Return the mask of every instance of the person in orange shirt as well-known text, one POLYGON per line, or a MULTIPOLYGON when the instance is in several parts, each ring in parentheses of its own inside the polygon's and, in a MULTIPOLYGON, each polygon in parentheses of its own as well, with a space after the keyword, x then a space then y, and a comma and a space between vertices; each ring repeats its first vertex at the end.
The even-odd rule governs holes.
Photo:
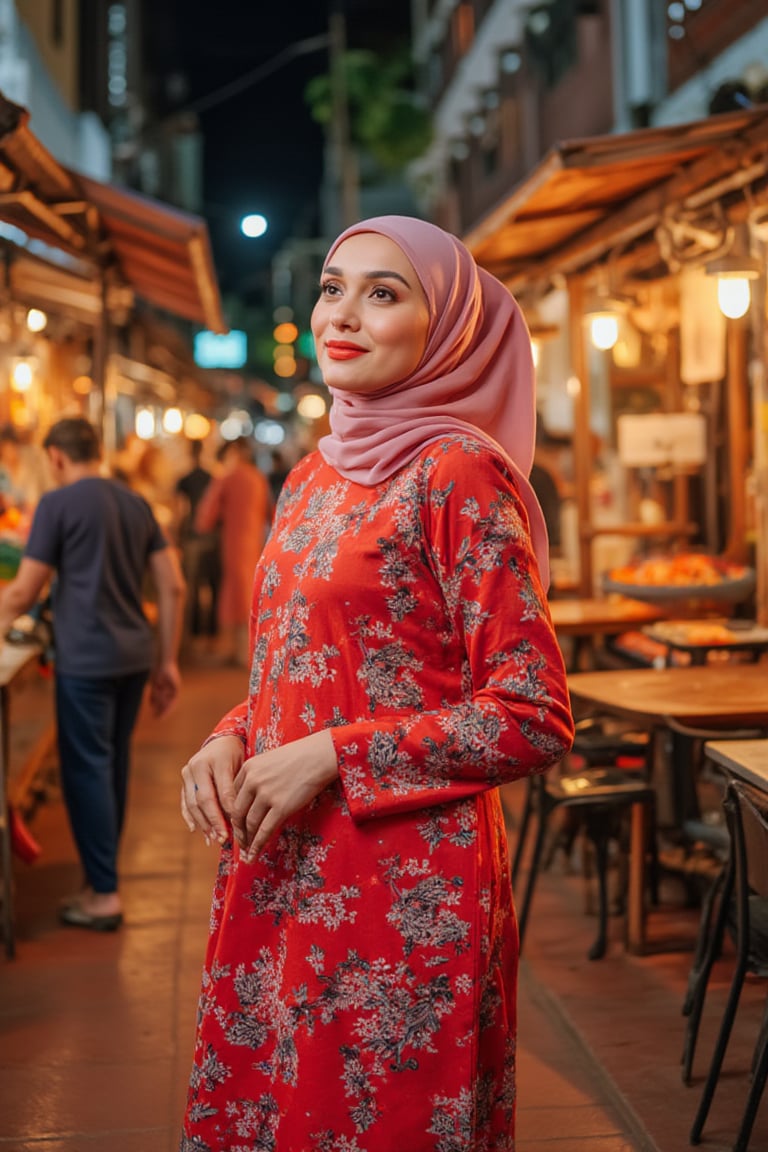
POLYGON ((269 484, 265 476, 255 465, 251 440, 242 437, 225 445, 222 454, 223 471, 207 488, 198 506, 194 521, 195 532, 209 533, 218 527, 220 532, 221 582, 218 603, 218 618, 221 655, 225 661, 248 667, 248 631, 254 570, 263 548, 271 520, 273 505, 269 484))

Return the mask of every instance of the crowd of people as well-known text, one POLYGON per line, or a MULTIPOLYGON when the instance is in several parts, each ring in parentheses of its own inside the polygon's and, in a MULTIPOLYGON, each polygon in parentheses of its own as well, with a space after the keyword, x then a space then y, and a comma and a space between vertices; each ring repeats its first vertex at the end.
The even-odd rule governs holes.
MULTIPOLYGON (((201 656, 216 661, 244 664, 247 659, 247 629, 250 606, 250 578, 271 522, 276 496, 285 474, 279 461, 266 475, 257 465, 254 440, 242 437, 235 441, 188 440, 183 448, 176 444, 146 441, 131 434, 110 460, 99 459, 99 474, 117 479, 147 501, 165 537, 178 551, 188 590, 181 645, 186 657, 201 656), (235 542, 241 531, 248 546, 235 542)), ((39 499, 56 484, 45 448, 11 425, 0 426, 0 534, 24 546, 39 499)), ((147 597, 152 597, 151 585, 144 584, 147 597)))

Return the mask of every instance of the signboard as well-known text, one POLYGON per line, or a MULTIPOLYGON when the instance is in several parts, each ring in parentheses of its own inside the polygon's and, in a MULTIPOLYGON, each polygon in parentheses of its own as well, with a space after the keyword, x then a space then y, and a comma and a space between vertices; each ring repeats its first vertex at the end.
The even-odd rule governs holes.
POLYGON ((207 330, 199 331, 194 337, 194 360, 197 365, 204 368, 224 368, 235 369, 243 367, 247 360, 247 335, 245 331, 234 329, 225 334, 217 334, 207 330))
POLYGON ((626 467, 646 467, 672 465, 683 467, 700 466, 706 461, 706 423, 703 415, 696 413, 660 413, 639 415, 623 414, 617 418, 618 452, 620 462, 626 467))

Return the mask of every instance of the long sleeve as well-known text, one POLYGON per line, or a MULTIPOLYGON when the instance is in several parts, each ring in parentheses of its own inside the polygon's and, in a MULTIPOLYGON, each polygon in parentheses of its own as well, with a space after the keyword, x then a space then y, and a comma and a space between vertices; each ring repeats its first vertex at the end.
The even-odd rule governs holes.
MULTIPOLYGON (((523 504, 501 460, 486 451, 461 468, 438 467, 431 475, 421 509, 428 562, 438 583, 454 633, 461 639, 464 651, 461 698, 424 711, 407 710, 395 715, 382 711, 369 719, 332 728, 344 793, 354 819, 360 820, 457 800, 508 781, 546 770, 565 755, 572 744, 573 728, 563 661, 553 630, 529 540, 523 504)), ((426 635, 422 659, 440 661, 440 639, 426 635)))
POLYGON ((246 747, 247 743, 248 702, 244 701, 231 709, 218 723, 204 742, 204 745, 211 740, 224 735, 236 735, 246 747))

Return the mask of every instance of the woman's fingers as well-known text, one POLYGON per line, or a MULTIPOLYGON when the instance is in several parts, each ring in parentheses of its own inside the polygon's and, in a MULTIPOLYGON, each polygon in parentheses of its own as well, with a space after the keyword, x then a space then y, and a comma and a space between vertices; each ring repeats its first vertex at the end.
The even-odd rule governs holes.
POLYGON ((233 830, 243 856, 248 861, 252 860, 266 841, 261 831, 265 822, 271 811, 270 803, 262 797, 256 797, 246 811, 237 815, 233 813, 233 830))
POLYGON ((216 795, 210 771, 199 764, 188 762, 182 770, 182 794, 183 798, 182 816, 190 829, 200 828, 207 842, 216 841, 223 844, 227 838, 227 825, 216 795))
MULTIPOLYGON (((248 863, 252 862, 282 825, 285 818, 276 809, 272 808, 265 811, 262 817, 254 818, 254 832, 248 843, 248 847, 242 852, 243 858, 248 863)), ((248 825, 251 825, 251 814, 249 813, 248 825)))
POLYGON ((189 811, 186 801, 185 786, 182 782, 180 798, 181 813, 183 821, 191 832, 195 831, 197 826, 189 811))
POLYGON ((208 842, 216 841, 223 845, 230 835, 228 816, 234 805, 233 782, 242 762, 243 745, 235 734, 222 734, 209 742, 182 767, 182 817, 191 831, 199 827, 208 842))

